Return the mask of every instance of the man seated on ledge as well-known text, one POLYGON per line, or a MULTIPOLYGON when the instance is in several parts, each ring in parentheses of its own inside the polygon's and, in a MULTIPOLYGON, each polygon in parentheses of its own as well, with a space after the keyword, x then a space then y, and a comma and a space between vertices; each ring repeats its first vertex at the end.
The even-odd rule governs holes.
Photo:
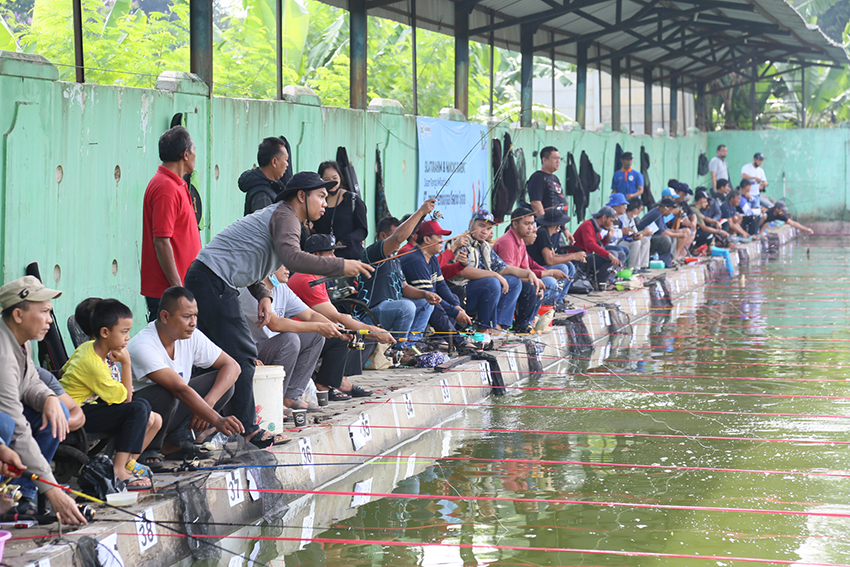
POLYGON ((198 306, 193 294, 187 288, 177 286, 166 289, 160 301, 157 319, 150 323, 131 339, 127 347, 131 357, 135 379, 135 397, 147 400, 152 410, 162 416, 162 425, 146 451, 139 456, 139 461, 148 465, 155 473, 161 466, 160 452, 165 453, 165 458, 180 459, 187 457, 201 456, 189 436, 189 430, 200 432, 207 430, 210 426, 228 436, 244 432, 243 426, 235 416, 222 417, 222 409, 232 397, 235 383, 241 371, 235 360, 207 338, 203 332, 197 329, 198 306), (193 367, 209 370, 193 378, 193 367))
MULTIPOLYGON (((355 397, 368 397, 372 392, 350 382, 346 376, 362 374, 363 362, 357 354, 349 350, 347 341, 339 338, 326 338, 320 357, 322 363, 314 378, 318 391, 329 391, 329 401, 342 401, 355 397)), ((375 326, 366 324, 344 313, 339 312, 331 302, 325 283, 311 287, 310 282, 317 280, 318 276, 299 273, 289 279, 288 286, 308 307, 324 316, 329 320, 349 330, 369 330, 368 336, 383 344, 396 344, 395 340, 390 333, 375 326)), ((307 239, 304 250, 320 257, 333 257, 335 250, 345 247, 336 245, 333 235, 323 234, 316 234, 307 239)))
MULTIPOLYGON (((0 411, 12 417, 14 424, 13 444, 28 474, 34 474, 50 483, 56 483, 50 464, 58 446, 68 433, 68 410, 54 393, 38 378, 32 358, 30 341, 43 339, 50 327, 52 306, 51 300, 60 296, 61 292, 46 288, 34 276, 26 276, 0 287, 0 305, 2 309, 2 321, 0 325, 0 411)), ((23 497, 17 506, 18 513, 37 513, 36 492, 41 492, 47 497, 60 521, 67 525, 78 525, 87 523, 72 499, 60 489, 38 481, 18 479, 23 497)))
POLYGON ((609 278, 609 267, 622 267, 625 255, 620 250, 608 250, 604 247, 608 244, 610 233, 617 215, 613 208, 604 206, 589 219, 583 222, 576 230, 574 234, 576 242, 576 247, 584 251, 587 255, 587 262, 590 275, 598 290, 602 291, 606 289, 609 278), (603 238, 600 233, 603 229, 609 232, 603 238))

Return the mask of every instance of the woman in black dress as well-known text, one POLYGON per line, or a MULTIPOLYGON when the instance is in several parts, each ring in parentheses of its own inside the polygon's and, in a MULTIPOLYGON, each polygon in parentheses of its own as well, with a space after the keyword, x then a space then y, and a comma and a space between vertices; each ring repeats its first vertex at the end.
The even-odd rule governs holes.
POLYGON ((347 247, 336 251, 336 256, 348 259, 361 260, 364 250, 363 243, 368 234, 367 210, 364 202, 357 194, 344 188, 341 184, 342 180, 338 163, 334 161, 325 161, 318 167, 318 174, 326 181, 336 181, 336 185, 328 190, 327 205, 326 211, 319 220, 313 222, 313 232, 333 235, 338 243, 347 247))

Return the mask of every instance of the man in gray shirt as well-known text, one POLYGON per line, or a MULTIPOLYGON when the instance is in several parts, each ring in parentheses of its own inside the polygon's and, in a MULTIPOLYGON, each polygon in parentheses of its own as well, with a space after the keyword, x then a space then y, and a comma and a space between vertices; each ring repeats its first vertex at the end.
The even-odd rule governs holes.
POLYGON ((716 156, 711 159, 709 163, 709 170, 711 178, 711 188, 712 192, 717 191, 717 181, 721 179, 729 180, 728 168, 725 159, 727 155, 727 147, 721 144, 717 147, 716 156))
POLYGON ((272 318, 271 294, 261 281, 284 265, 293 272, 332 276, 370 276, 374 268, 359 261, 333 257, 320 257, 301 251, 302 222, 319 219, 326 208, 327 188, 337 183, 324 181, 314 172, 300 172, 292 178, 273 204, 238 220, 220 232, 200 253, 187 272, 184 286, 194 293, 198 308, 198 328, 211 340, 233 358, 241 366, 241 373, 235 384, 230 404, 231 411, 243 424, 246 439, 261 448, 285 441, 285 437, 276 438, 256 425, 253 380, 257 349, 240 305, 238 288, 246 288, 258 301, 257 325, 264 328, 272 318))

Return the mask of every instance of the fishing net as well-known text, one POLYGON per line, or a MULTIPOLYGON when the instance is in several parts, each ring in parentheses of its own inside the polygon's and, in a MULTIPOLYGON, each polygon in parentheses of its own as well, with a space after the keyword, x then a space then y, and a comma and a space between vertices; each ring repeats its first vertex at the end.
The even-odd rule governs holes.
POLYGON ((187 539, 189 549, 192 556, 196 561, 201 561, 220 558, 221 554, 218 548, 208 544, 206 539, 201 539, 191 536, 209 536, 212 515, 209 509, 205 487, 209 474, 187 482, 178 482, 176 492, 180 506, 181 514, 186 533, 189 537, 187 539))
MULTIPOLYGON (((278 478, 277 471, 284 470, 273 466, 279 463, 270 451, 259 449, 240 435, 236 435, 236 441, 225 444, 223 449, 233 462, 238 464, 261 467, 247 470, 248 474, 253 476, 260 490, 281 490, 285 487, 278 478)), ((284 495, 278 492, 261 492, 263 507, 263 514, 262 518, 266 523, 270 523, 280 518, 288 511, 289 507, 285 500, 284 495)))
POLYGON ((608 312, 610 324, 609 325, 609 334, 614 335, 632 335, 632 329, 629 314, 622 312, 618 304, 601 304, 608 312))
POLYGON ((567 342, 569 346, 569 353, 574 356, 580 356, 592 349, 592 340, 586 324, 584 320, 585 311, 581 311, 564 318, 556 318, 551 325, 564 327, 567 337, 567 342))

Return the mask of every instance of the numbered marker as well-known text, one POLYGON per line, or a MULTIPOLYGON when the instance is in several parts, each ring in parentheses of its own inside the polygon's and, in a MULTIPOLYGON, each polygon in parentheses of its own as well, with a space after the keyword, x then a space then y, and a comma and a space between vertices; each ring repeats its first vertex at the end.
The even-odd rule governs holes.
POLYGON ((568 347, 565 331, 563 327, 559 327, 556 329, 556 333, 561 346, 565 348, 568 347))
MULTIPOLYGON (((125 564, 123 558, 118 550, 117 543, 117 534, 113 533, 98 541, 97 556, 102 567, 124 567, 125 564)), ((50 567, 49 559, 43 566, 39 563, 35 564, 39 567, 50 567)))
POLYGON ((241 567, 243 559, 239 556, 232 556, 228 564, 228 567, 241 567))
POLYGON ((259 470, 255 469, 247 469, 247 474, 248 492, 253 502, 261 499, 261 494, 259 491, 259 487, 258 482, 256 477, 260 474, 259 470))
MULTIPOLYGON (((489 363, 485 361, 479 361, 479 370, 482 384, 486 385, 490 385, 490 370, 489 363)), ((444 399, 445 401, 445 394, 444 399)))
POLYGON ((349 433, 355 450, 358 450, 367 444, 372 438, 371 426, 368 415, 361 412, 359 418, 349 428, 349 433))
POLYGON ((372 435, 370 419, 368 414, 361 412, 360 414, 361 426, 363 433, 364 437, 368 440, 372 440, 372 435))
POLYGON ((353 508, 368 503, 371 497, 367 494, 360 494, 363 493, 368 493, 372 492, 372 484, 373 480, 371 477, 363 481, 356 483, 353 490, 356 494, 352 496, 351 507, 353 508))
POLYGON ((443 402, 451 402, 451 393, 446 380, 444 378, 439 380, 442 396, 443 402))
POLYGON ((227 471, 225 474, 226 484, 229 504, 231 508, 244 501, 243 483, 241 474, 239 470, 227 471))
POLYGON ((518 367, 516 358, 516 354, 514 351, 510 351, 506 354, 508 354, 508 362, 510 370, 514 372, 518 372, 518 367))
POLYGON ((312 448, 310 439, 306 437, 301 437, 303 438, 299 438, 299 449, 301 456, 301 464, 307 466, 312 467, 314 464, 314 456, 312 452, 312 448))
POLYGON ((408 419, 413 419, 415 415, 414 405, 413 404, 411 395, 408 393, 404 393, 402 397, 404 403, 406 415, 408 419))
POLYGON ((633 297, 628 297, 628 301, 630 306, 630 310, 632 314, 636 316, 638 312, 637 311, 636 303, 633 297))
POLYGON ((405 476, 405 478, 409 478, 413 475, 415 471, 416 459, 416 453, 412 453, 408 458, 405 476))
POLYGON ((611 324, 611 320, 609 311, 606 308, 603 312, 604 317, 606 326, 610 326, 611 324))
POLYGON ((158 541, 158 537, 155 526, 151 520, 155 520, 152 508, 149 508, 140 514, 141 518, 135 520, 140 549, 140 553, 144 554, 147 550, 156 545, 158 541))
POLYGON ((664 296, 664 292, 660 282, 656 282, 656 285, 655 283, 657 293, 662 297, 664 296))
POLYGON ((608 326, 605 319, 605 315, 606 311, 601 311, 599 312, 598 313, 598 319, 599 317, 600 324, 603 329, 607 327, 608 326))
POLYGON ((698 284, 698 277, 696 271, 694 271, 696 270, 692 271, 692 277, 694 284, 698 284))

